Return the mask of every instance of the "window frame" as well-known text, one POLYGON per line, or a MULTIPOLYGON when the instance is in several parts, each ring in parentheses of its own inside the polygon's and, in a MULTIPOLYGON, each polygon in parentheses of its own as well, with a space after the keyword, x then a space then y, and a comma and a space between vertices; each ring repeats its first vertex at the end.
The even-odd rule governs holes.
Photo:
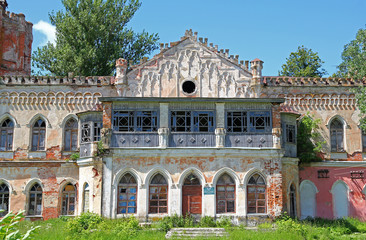
MULTIPOLYGON (((225 112, 225 127, 227 131, 228 134, 253 134, 264 133, 262 134, 272 133, 272 111, 270 110, 243 110, 227 109, 225 112), (268 124, 263 125, 263 129, 258 129, 262 126, 257 126, 253 123, 257 122, 255 118, 261 118, 259 117, 269 118, 263 122, 268 124), (233 118, 236 117, 234 116, 229 116, 234 114, 234 113, 238 114, 240 113, 241 122, 242 122, 240 127, 238 126, 234 126, 234 122, 233 118), (234 128, 239 128, 242 130, 238 131, 233 131, 234 128), (230 120, 231 121, 231 125, 229 125, 230 120), (263 115, 264 116, 259 116, 259 115, 263 115)), ((237 118, 240 116, 236 116, 237 117, 237 118)))
POLYGON ((170 110, 169 115, 169 126, 171 130, 172 133, 214 133, 216 126, 216 114, 215 110, 177 110, 173 109, 175 110, 170 110), (202 125, 202 126, 198 123, 200 123, 200 117, 202 117, 203 118, 206 113, 208 119, 207 121, 207 131, 202 131, 200 128, 206 127, 206 126, 202 125), (179 125, 177 125, 178 119, 177 121, 177 117, 184 118, 184 125, 177 126, 179 125), (184 128, 184 132, 183 130, 176 129, 179 128, 184 128), (183 113, 184 111, 184 115, 182 114, 177 114, 178 112, 183 113))
POLYGON ((285 126, 286 138, 286 143, 296 144, 297 140, 296 142, 296 126, 293 124, 287 124, 286 122, 285 126), (293 131, 292 139, 293 137, 292 141, 289 140, 291 140, 289 135, 290 131, 293 131), (293 129, 290 129, 291 128, 293 129))
POLYGON ((100 141, 101 137, 101 130, 103 127, 103 122, 101 121, 86 121, 88 122, 83 122, 81 123, 80 136, 80 144, 82 144, 96 142, 100 141))
POLYGON ((137 133, 157 133, 159 126, 159 111, 155 109, 150 109, 144 110, 138 109, 140 110, 113 110, 112 119, 112 126, 113 132, 120 133, 126 133, 130 132, 137 133), (119 120, 116 118, 121 117, 127 118, 128 125, 124 126, 121 126, 117 124, 119 120), (143 121, 145 117, 151 117, 150 124, 144 126, 143 121))
POLYGON ((159 173, 157 173, 151 178, 149 186, 149 190, 148 207, 148 214, 168 214, 169 212, 169 184, 167 179, 163 174, 159 173), (152 184, 153 179, 159 174, 163 177, 166 183, 167 184, 152 184), (153 201, 158 203, 157 206, 152 206, 151 205, 152 200, 151 197, 152 194, 156 194, 158 195, 158 199, 156 200, 154 199, 153 201), (166 199, 160 199, 161 189, 161 188, 166 187, 166 193, 165 191, 166 197, 166 199), (151 189, 153 188, 157 188, 158 190, 158 192, 151 193, 151 189), (160 203, 161 201, 165 201, 166 202, 166 206, 161 206, 160 203), (155 208, 157 208, 157 212, 152 212, 151 209, 152 207, 155 208), (160 208, 166 208, 166 212, 162 212, 161 213, 160 208))
POLYGON ((82 208, 82 212, 88 212, 90 209, 90 185, 86 182, 84 185, 83 190, 83 194, 82 198, 83 196, 82 208), (88 193, 86 197, 86 192, 88 193))
POLYGON ((67 120, 64 126, 64 151, 77 151, 78 145, 78 129, 79 129, 78 125, 78 121, 74 118, 71 118, 67 120), (73 127, 68 126, 70 121, 74 121, 76 124, 76 128, 75 126, 73 127), (66 144, 68 133, 69 135, 69 144, 66 144), (73 140, 74 142, 76 144, 73 144, 73 140), (75 133, 76 135, 76 136, 74 135, 75 133), (73 137, 74 136, 76 137, 73 137))
POLYGON ((13 120, 9 118, 7 118, 3 120, 0 125, 0 151, 11 151, 13 150, 14 132, 14 127, 15 125, 13 120), (8 122, 7 126, 3 126, 6 121, 8 121, 8 122), (4 145, 3 142, 3 138, 4 140, 4 145), (4 135, 4 139, 3 137, 4 135))
POLYGON ((41 216, 43 211, 43 190, 42 185, 37 182, 30 187, 28 195, 28 202, 27 215, 30 216, 41 216), (32 204, 30 203, 32 202, 32 198, 31 194, 35 194, 34 201, 35 203, 34 208, 36 208, 32 211, 34 211, 34 214, 30 214, 32 204), (40 212, 38 211, 37 210, 37 200, 39 200, 39 196, 40 194, 41 202, 41 208, 40 212), (32 188, 36 186, 37 184, 41 189, 41 191, 36 190, 38 189, 38 188, 34 191, 32 191, 32 188))
POLYGON ((117 207, 116 205, 117 214, 137 214, 138 202, 137 200, 138 196, 138 182, 136 178, 133 173, 127 172, 121 176, 121 177, 117 187, 117 207), (123 201, 119 196, 120 194, 120 189, 122 189, 123 188, 129 189, 131 188, 135 188, 135 193, 126 192, 127 199, 123 201), (135 183, 121 183, 123 178, 128 174, 130 174, 133 179, 134 179, 135 183), (127 205, 125 206, 120 206, 119 203, 121 202, 127 202, 127 205), (129 208, 134 208, 135 212, 131 213, 128 212, 129 208), (120 210, 120 209, 124 209, 123 208, 127 209, 125 213, 121 213, 120 210), (135 202, 135 205, 133 206, 129 206, 130 201, 131 202, 135 202), (135 196, 135 198, 134 200, 130 200, 129 197, 131 196, 135 196))
POLYGON ((235 214, 236 212, 236 199, 237 195, 236 190, 236 184, 234 179, 231 175, 227 173, 222 173, 224 174, 221 174, 216 183, 216 214, 235 214), (220 184, 218 183, 223 176, 227 174, 230 178, 231 178, 232 182, 231 184, 227 183, 228 184, 220 184), (224 201, 225 203, 225 209, 222 213, 222 211, 219 211, 219 203, 220 201, 224 201), (228 212, 228 201, 233 201, 233 205, 234 205, 233 211, 228 212), (225 197, 224 199, 220 199, 218 198, 219 194, 218 193, 220 192, 225 192, 225 197), (230 198, 226 195, 233 192, 234 196, 233 198, 230 198), (228 186, 229 187, 233 187, 234 189, 234 191, 227 191, 228 186), (219 191, 219 187, 224 187, 225 191, 219 191))
POLYGON ((329 125, 330 143, 331 152, 345 152, 345 132, 344 125, 343 121, 337 118, 334 119, 333 118, 329 125), (339 122, 339 123, 341 127, 340 128, 336 128, 332 127, 332 126, 334 122, 339 122), (333 139, 335 139, 335 145, 333 145, 333 139), (341 138, 341 142, 339 144, 339 137, 341 138))
POLYGON ((61 215, 66 216, 74 216, 76 215, 77 199, 77 189, 75 185, 71 183, 69 183, 65 185, 62 190, 61 207, 61 215), (70 199, 73 199, 74 209, 72 214, 70 214, 71 210, 70 209, 70 199), (68 186, 70 185, 75 189, 72 191, 65 191, 66 187, 68 186), (74 197, 71 197, 70 194, 74 194, 74 197), (64 202, 66 202, 66 206, 64 206, 64 202), (66 207, 66 211, 65 213, 64 207, 66 207))
POLYGON ((46 144, 47 122, 46 120, 42 118, 38 118, 32 125, 31 132, 31 151, 45 151, 46 149, 46 144), (40 120, 44 123, 44 127, 40 126, 35 127, 35 126, 40 120), (37 136, 37 143, 35 146, 34 141, 34 137, 37 136), (43 139, 43 146, 40 145, 42 141, 40 140, 43 139))
MULTIPOLYGON (((264 177, 260 174, 258 173, 253 173, 248 179, 246 191, 246 199, 247 213, 248 215, 255 214, 267 214, 267 184, 264 177), (260 185, 257 183, 259 178, 257 178, 256 183, 257 184, 251 184, 249 183, 252 177, 253 177, 257 174, 258 174, 261 179, 262 177, 264 184, 265 185, 260 185), (264 186, 264 199, 258 199, 257 195, 258 193, 257 189, 259 188, 263 188, 264 186), (255 201, 255 212, 249 212, 249 201, 251 200, 255 201), (254 187, 255 189, 255 197, 254 199, 250 199, 249 196, 249 189, 250 187, 254 187), (258 209, 258 201, 264 201, 264 209, 264 213, 259 212, 258 209)), ((263 208, 263 207, 260 206, 260 208, 263 208)))
POLYGON ((0 209, 4 210, 4 212, 0 212, 0 217, 2 217, 6 215, 9 211, 10 203, 10 190, 9 186, 5 183, 4 182, 0 182, 0 206, 4 206, 7 208, 0 208, 0 209), (5 200, 7 199, 7 203, 4 202, 6 202, 5 200), (4 190, 6 191, 3 191, 4 190), (7 197, 6 196, 7 194, 7 197))

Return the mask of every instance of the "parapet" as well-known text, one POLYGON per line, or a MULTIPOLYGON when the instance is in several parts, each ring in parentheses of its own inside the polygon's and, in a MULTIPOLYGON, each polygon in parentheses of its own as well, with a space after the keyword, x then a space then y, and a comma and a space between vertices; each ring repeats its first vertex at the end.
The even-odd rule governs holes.
POLYGON ((366 78, 361 79, 343 78, 319 78, 301 77, 297 77, 275 76, 277 77, 269 76, 263 76, 262 81, 264 86, 329 86, 350 86, 348 87, 357 86, 362 86, 366 85, 366 78))
POLYGON ((11 85, 65 85, 88 86, 103 86, 110 85, 114 84, 114 77, 108 76, 94 76, 86 77, 80 76, 69 78, 71 77, 64 77, 42 76, 0 76, 0 84, 11 85))

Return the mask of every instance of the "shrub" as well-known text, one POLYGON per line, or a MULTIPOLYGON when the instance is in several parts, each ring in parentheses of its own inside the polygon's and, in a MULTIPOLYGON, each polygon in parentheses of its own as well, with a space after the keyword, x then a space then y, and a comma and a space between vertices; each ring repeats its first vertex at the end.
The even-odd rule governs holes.
POLYGON ((97 228, 98 224, 102 222, 102 218, 97 214, 88 212, 84 212, 86 213, 83 213, 79 216, 69 220, 67 226, 68 231, 71 233, 81 233, 83 232, 92 230, 97 228))
MULTIPOLYGON (((138 232, 141 228, 139 225, 139 221, 134 217, 132 216, 128 218, 118 219, 115 223, 114 225, 110 224, 110 221, 104 223, 108 223, 106 225, 112 226, 111 231, 114 236, 117 236, 118 239, 131 239, 135 238, 138 232)), ((106 228, 104 224, 100 224, 100 230, 105 230, 106 228)))
POLYGON ((74 153, 70 155, 70 159, 74 161, 78 160, 80 158, 80 154, 78 153, 74 153))
POLYGON ((232 223, 230 218, 225 216, 220 218, 216 221, 216 225, 219 227, 227 228, 232 226, 232 223))
POLYGON ((35 230, 36 229, 40 227, 36 226, 38 227, 33 227, 24 234, 21 234, 17 228, 18 223, 24 218, 24 214, 23 216, 24 211, 20 211, 16 214, 12 214, 14 213, 10 212, 0 219, 0 239, 9 240, 28 239, 35 230))
POLYGON ((199 226, 202 227, 216 227, 217 225, 214 218, 209 216, 205 216, 203 217, 202 217, 199 223, 199 226))
POLYGON ((182 227, 192 227, 194 224, 194 218, 190 215, 184 216, 186 217, 176 215, 164 217, 160 222, 159 221, 158 227, 160 231, 168 232, 171 228, 182 227))

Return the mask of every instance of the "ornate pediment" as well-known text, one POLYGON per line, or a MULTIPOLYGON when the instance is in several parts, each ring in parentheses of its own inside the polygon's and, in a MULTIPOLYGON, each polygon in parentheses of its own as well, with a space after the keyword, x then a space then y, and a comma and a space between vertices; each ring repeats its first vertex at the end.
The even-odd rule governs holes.
POLYGON ((199 41, 197 41, 197 34, 193 35, 191 31, 187 31, 185 36, 178 42, 172 43, 168 46, 163 44, 161 46, 161 52, 148 61, 144 60, 139 65, 133 66, 131 70, 126 74, 127 64, 122 58, 117 61, 117 84, 120 96, 131 97, 220 97, 227 98, 242 97, 244 98, 253 96, 249 87, 252 78, 252 74, 248 71, 248 64, 244 65, 242 60, 239 64, 238 57, 228 56, 228 50, 224 51, 218 51, 217 47, 207 46, 207 39, 199 41))

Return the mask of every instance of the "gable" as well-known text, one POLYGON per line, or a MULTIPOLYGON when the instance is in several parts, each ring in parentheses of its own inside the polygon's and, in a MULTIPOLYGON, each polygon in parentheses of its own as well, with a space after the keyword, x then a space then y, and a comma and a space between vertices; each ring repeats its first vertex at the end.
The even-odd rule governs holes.
POLYGON ((172 43, 170 48, 163 48, 161 52, 148 61, 137 66, 133 67, 132 71, 128 72, 125 81, 125 85, 120 85, 120 95, 126 97, 227 97, 251 97, 251 91, 249 87, 252 74, 242 65, 238 63, 238 58, 228 58, 226 53, 219 52, 212 47, 207 47, 207 42, 203 43, 197 42, 195 37, 188 34, 177 43, 172 43), (185 88, 190 86, 190 92, 185 88))

